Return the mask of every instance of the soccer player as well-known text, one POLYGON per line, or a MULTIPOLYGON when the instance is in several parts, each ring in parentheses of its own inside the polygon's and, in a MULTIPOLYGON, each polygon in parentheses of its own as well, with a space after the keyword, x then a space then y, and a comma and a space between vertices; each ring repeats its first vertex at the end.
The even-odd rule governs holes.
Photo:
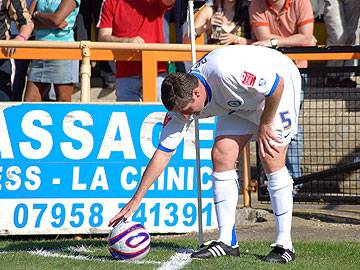
POLYGON ((301 77, 296 66, 288 57, 273 49, 256 46, 233 45, 214 50, 196 63, 188 73, 172 73, 167 76, 162 85, 162 102, 169 112, 165 118, 159 146, 148 164, 136 193, 123 209, 111 219, 109 225, 116 225, 121 219, 130 217, 137 209, 145 193, 166 167, 174 151, 180 143, 191 123, 196 118, 218 117, 215 142, 212 150, 214 199, 219 229, 218 239, 205 246, 192 254, 192 258, 210 258, 220 256, 240 256, 235 230, 235 214, 238 197, 238 176, 235 170, 235 164, 238 154, 251 139, 256 136, 259 147, 261 161, 267 175, 269 192, 275 217, 276 231, 276 238, 271 251, 263 260, 270 262, 285 263, 295 259, 294 249, 291 238, 291 229, 293 200, 292 195, 293 181, 285 165, 285 158, 287 147, 292 137, 296 134, 300 101, 301 77))

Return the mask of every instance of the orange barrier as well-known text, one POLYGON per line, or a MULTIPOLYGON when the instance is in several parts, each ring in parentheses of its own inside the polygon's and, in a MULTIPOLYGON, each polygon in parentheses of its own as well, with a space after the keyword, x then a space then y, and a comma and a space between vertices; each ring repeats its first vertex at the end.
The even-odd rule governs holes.
MULTIPOLYGON (((191 61, 191 47, 187 44, 143 44, 121 43, 95 42, 86 41, 80 42, 58 42, 36 41, 14 41, 0 41, 0 48, 11 47, 17 48, 16 53, 10 58, 19 59, 45 59, 82 60, 82 67, 81 72, 82 80, 82 102, 90 102, 90 61, 109 60, 142 61, 143 93, 143 98, 145 102, 156 101, 156 85, 157 63, 161 61, 191 61)), ((303 53, 299 54, 291 53, 287 56, 294 60, 339 60, 360 59, 360 53, 303 53)), ((221 46, 215 45, 197 45, 197 59, 206 53, 221 46)), ((0 58, 9 58, 4 55, 4 48, 0 52, 0 58)))
MULTIPOLYGON (((38 59, 61 60, 81 60, 81 102, 90 102, 90 82, 91 70, 90 61, 109 60, 138 61, 142 61, 143 95, 144 102, 149 102, 156 101, 156 86, 157 63, 161 61, 191 61, 191 49, 190 45, 184 44, 144 44, 91 42, 89 41, 79 42, 57 42, 35 41, 0 41, 0 48, 13 47, 17 48, 15 54, 10 58, 17 59, 38 59)), ((353 53, 305 53, 297 54, 293 53, 287 54, 292 60, 341 60, 360 59, 360 53, 353 53)), ((244 203, 245 207, 250 206, 251 202, 250 192, 251 190, 250 180, 249 147, 248 145, 243 152, 244 203)), ((221 46, 215 45, 196 45, 198 59, 205 54, 221 46)), ((5 56, 3 48, 0 52, 0 59, 9 58, 5 56)))

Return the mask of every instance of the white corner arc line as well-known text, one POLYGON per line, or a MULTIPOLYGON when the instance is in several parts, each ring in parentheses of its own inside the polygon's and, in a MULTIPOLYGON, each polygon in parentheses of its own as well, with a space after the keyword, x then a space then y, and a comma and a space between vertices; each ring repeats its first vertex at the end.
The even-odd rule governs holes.
POLYGON ((157 270, 179 270, 183 268, 186 265, 192 261, 191 257, 192 250, 186 249, 178 249, 176 253, 171 257, 169 261, 165 262, 162 266, 156 269, 157 270))
POLYGON ((41 249, 36 249, 34 250, 29 250, 28 253, 36 256, 51 257, 63 258, 77 260, 85 260, 90 261, 88 260, 106 262, 110 261, 116 263, 120 263, 141 264, 153 264, 158 265, 162 263, 158 261, 135 260, 133 261, 121 260, 114 260, 109 257, 109 259, 103 258, 97 258, 93 256, 79 255, 72 255, 62 254, 55 251, 59 251, 61 252, 63 250, 58 250, 54 251, 54 250, 50 251, 41 249))

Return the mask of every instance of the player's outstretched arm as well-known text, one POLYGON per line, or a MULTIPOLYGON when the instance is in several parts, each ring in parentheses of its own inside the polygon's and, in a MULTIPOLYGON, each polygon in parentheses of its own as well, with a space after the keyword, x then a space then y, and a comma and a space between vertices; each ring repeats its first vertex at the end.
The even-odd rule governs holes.
POLYGON ((147 167, 143 175, 139 186, 136 192, 133 196, 131 200, 127 203, 125 207, 109 221, 109 226, 114 226, 118 224, 122 219, 126 219, 130 217, 138 208, 141 201, 147 191, 164 170, 168 164, 172 156, 173 152, 166 152, 159 150, 156 150, 147 167))

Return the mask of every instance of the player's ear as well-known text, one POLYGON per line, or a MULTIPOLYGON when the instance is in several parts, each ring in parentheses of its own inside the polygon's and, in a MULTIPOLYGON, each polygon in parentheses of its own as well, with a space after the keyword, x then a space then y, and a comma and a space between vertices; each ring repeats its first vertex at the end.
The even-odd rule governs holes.
POLYGON ((193 96, 194 98, 198 98, 200 95, 200 87, 197 87, 193 89, 193 96))

